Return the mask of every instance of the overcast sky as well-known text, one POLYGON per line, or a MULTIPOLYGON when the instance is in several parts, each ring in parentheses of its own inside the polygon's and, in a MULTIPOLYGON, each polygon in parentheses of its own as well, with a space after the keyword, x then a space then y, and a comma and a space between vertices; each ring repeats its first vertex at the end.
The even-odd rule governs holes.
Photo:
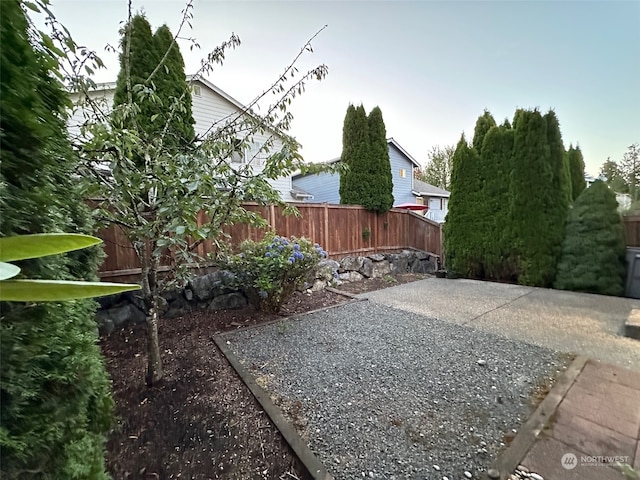
MULTIPOLYGON (((193 29, 184 32, 184 37, 195 37, 202 48, 189 52, 188 42, 180 41, 187 73, 194 73, 199 67, 201 58, 235 31, 243 45, 229 53, 225 64, 207 78, 239 101, 247 103, 271 83, 305 43, 321 26, 329 25, 313 42, 314 53, 303 56, 300 71, 324 63, 330 68, 326 80, 309 84, 306 93, 293 103, 293 134, 302 145, 304 158, 311 161, 329 160, 340 155, 343 118, 349 103, 363 103, 368 112, 376 105, 382 109, 388 136, 392 136, 423 165, 432 146, 456 144, 463 130, 470 139, 476 119, 486 107, 498 121, 512 117, 516 107, 554 109, 559 117, 565 145, 580 143, 589 173, 596 174, 607 157, 619 161, 630 143, 640 142, 640 1, 475 1, 471 2, 443 1, 258 2, 195 0, 193 29)), ((96 76, 98 81, 114 81, 118 72, 117 55, 104 51, 105 44, 118 45, 118 31, 127 13, 126 0, 51 0, 55 13, 79 43, 96 50, 109 68, 96 76)), ((133 0, 134 10, 144 10, 154 30, 165 22, 175 34, 181 18, 182 0, 133 0)))

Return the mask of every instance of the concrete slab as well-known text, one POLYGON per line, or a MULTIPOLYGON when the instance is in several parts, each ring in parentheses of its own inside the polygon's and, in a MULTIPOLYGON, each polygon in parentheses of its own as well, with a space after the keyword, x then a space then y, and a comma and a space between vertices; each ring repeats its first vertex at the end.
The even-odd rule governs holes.
POLYGON ((625 336, 635 339, 640 340, 640 309, 634 309, 629 315, 625 323, 625 336))
POLYGON ((608 466, 602 465, 592 465, 581 462, 581 457, 586 454, 553 438, 544 438, 539 440, 529 452, 522 462, 528 469, 541 475, 547 480, 624 480, 623 475, 618 471, 608 466))
POLYGON ((640 470, 640 441, 638 441, 635 454, 635 458, 633 464, 633 468, 639 470, 640 470))
POLYGON ((615 431, 632 438, 637 438, 638 430, 640 427, 640 412, 633 408, 633 404, 637 404, 637 399, 630 399, 611 396, 595 395, 579 386, 573 385, 560 405, 559 410, 566 409, 583 418, 587 418, 591 421, 597 424, 615 431))
POLYGON ((634 457, 637 440, 621 434, 591 421, 568 412, 566 408, 560 408, 554 426, 544 432, 553 438, 590 455, 596 456, 600 455, 627 456, 631 459, 634 457))
POLYGON ((439 279, 434 277, 360 295, 372 301, 415 313, 456 323, 467 323, 488 312, 503 306, 532 291, 531 287, 478 281, 463 279, 439 279))
POLYGON ((635 400, 633 404, 634 408, 640 411, 640 389, 636 389, 625 385, 604 379, 595 373, 596 371, 592 369, 585 369, 577 380, 575 384, 589 391, 594 395, 598 394, 628 397, 635 400))
POLYGON ((611 365, 600 362, 589 361, 584 368, 585 373, 589 375, 594 375, 605 380, 632 388, 636 390, 640 391, 640 372, 625 369, 621 369, 611 365))

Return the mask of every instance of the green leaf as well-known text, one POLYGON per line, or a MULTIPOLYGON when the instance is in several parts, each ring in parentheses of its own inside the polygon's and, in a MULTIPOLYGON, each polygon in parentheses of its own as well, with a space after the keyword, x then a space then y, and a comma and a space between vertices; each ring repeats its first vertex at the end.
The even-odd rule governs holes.
POLYGON ((0 281, 0 301, 34 302, 60 301, 103 296, 140 289, 139 285, 110 283, 43 280, 11 280, 7 281, 0 281))
POLYGON ((185 234, 186 228, 185 226, 177 226, 175 232, 176 230, 176 234, 181 235, 185 234))
POLYGON ((27 7, 29 9, 37 13, 40 13, 40 10, 37 5, 29 1, 23 0, 23 5, 27 7))
POLYGON ((0 238, 0 261, 4 262, 34 258, 57 254, 89 247, 101 243, 101 239, 91 236, 78 234, 52 233, 44 234, 23 235, 0 238))
POLYGON ((21 270, 20 268, 14 265, 4 262, 0 262, 0 280, 5 280, 13 277, 19 274, 21 270))

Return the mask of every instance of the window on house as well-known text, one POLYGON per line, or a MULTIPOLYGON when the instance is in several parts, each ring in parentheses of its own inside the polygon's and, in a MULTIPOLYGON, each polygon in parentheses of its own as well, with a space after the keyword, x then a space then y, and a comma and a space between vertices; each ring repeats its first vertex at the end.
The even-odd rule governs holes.
POLYGON ((192 94, 195 96, 201 96, 201 87, 198 85, 193 85, 191 86, 192 94))
POLYGON ((244 163, 245 159, 244 150, 242 146, 242 140, 238 138, 233 138, 232 143, 233 149, 231 155, 231 163, 244 163))
POLYGON ((406 178, 406 170, 402 168, 401 168, 399 172, 400 179, 401 178, 406 178))

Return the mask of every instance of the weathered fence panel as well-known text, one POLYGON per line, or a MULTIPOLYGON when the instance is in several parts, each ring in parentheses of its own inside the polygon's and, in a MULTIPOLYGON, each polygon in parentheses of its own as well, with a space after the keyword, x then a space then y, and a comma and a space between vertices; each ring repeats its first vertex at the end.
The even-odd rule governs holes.
POLYGON ((624 223, 626 235, 626 245, 630 247, 640 247, 640 214, 632 214, 623 216, 624 223))
MULTIPOLYGON (((332 258, 339 258, 343 256, 409 248, 427 251, 442 256, 442 239, 441 228, 439 224, 408 210, 393 209, 383 214, 378 215, 359 206, 319 204, 296 204, 301 217, 283 215, 279 207, 247 204, 246 209, 261 214, 278 234, 284 236, 306 237, 322 245, 332 258)), ((140 271, 140 266, 133 248, 121 227, 113 225, 98 234, 104 240, 107 257, 100 270, 100 276, 104 278, 137 275, 140 271)), ((246 239, 259 240, 265 235, 265 230, 253 228, 245 224, 236 224, 224 228, 231 238, 231 244, 235 247, 246 239)), ((207 240, 198 246, 197 252, 202 258, 215 251, 213 242, 207 240)), ((199 224, 203 224, 206 220, 202 212, 198 218, 199 224)))

